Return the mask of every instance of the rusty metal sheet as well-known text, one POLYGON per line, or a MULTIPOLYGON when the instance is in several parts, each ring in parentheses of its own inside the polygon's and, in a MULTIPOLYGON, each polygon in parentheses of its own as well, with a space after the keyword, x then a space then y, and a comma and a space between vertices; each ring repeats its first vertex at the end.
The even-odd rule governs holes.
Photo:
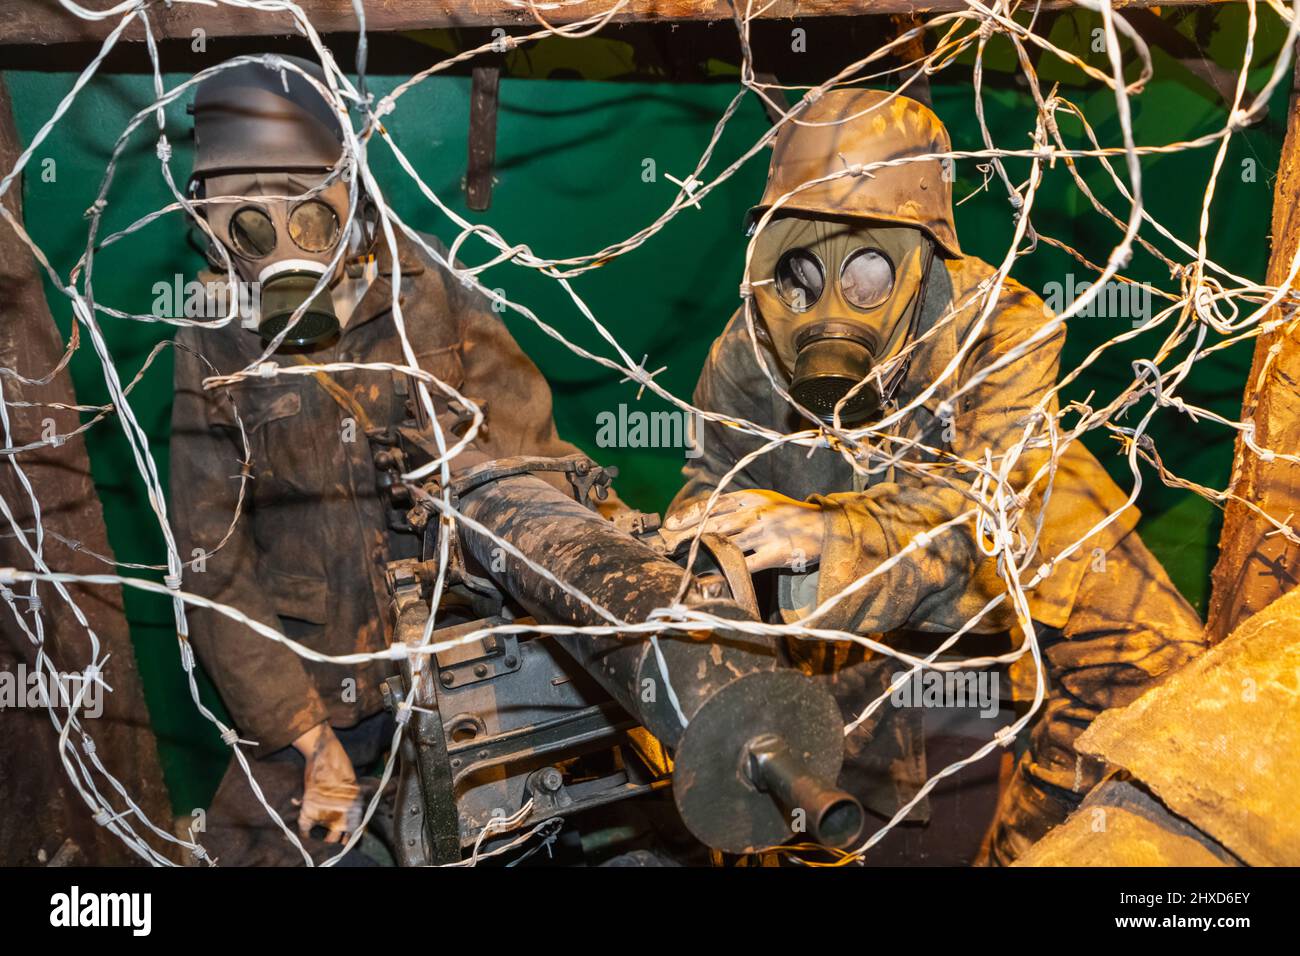
POLYGON ((1219 867, 1239 865, 1230 854, 1194 827, 1170 813, 1160 802, 1130 782, 1112 779, 1098 786, 1071 817, 1028 850, 1014 865, 1029 866, 1219 867))
POLYGON ((1150 788, 1173 812, 1190 821, 1246 861, 1258 865, 1300 865, 1300 816, 1295 810, 1300 791, 1300 661, 1300 591, 1294 591, 1253 616, 1223 642, 1124 709, 1102 714, 1078 740, 1078 748, 1122 767, 1150 788))

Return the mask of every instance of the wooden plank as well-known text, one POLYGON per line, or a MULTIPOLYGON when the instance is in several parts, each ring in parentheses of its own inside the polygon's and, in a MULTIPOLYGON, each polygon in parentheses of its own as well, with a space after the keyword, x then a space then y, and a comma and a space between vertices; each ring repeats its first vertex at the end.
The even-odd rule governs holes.
MULTIPOLYGON (((1226 506, 1207 617, 1207 634, 1212 641, 1221 641, 1241 623, 1300 583, 1300 550, 1279 534, 1255 512, 1236 501, 1226 506)), ((1300 380, 1300 337, 1283 329, 1258 338, 1243 400, 1242 419, 1255 425, 1255 441, 1262 447, 1293 455, 1300 452, 1300 404, 1295 399, 1296 382, 1300 380)), ((1300 63, 1294 78, 1286 131, 1275 183, 1271 229, 1272 247, 1266 282, 1272 286, 1283 282, 1300 245, 1300 63)), ((1285 460, 1262 461, 1238 439, 1229 489, 1275 518, 1295 524, 1300 514, 1300 469, 1285 460)), ((1282 311, 1275 308, 1267 318, 1278 319, 1282 311)))
MULTIPOLYGON (((524 6, 504 0, 366 0, 367 31, 381 32, 456 27, 536 27, 537 22, 524 6)), ((204 37, 282 35, 294 33, 292 18, 286 13, 270 13, 186 4, 166 8, 157 3, 151 15, 156 37, 188 37, 202 29, 204 37)), ((8 0, 0 29, 0 44, 51 44, 100 40, 109 34, 118 20, 85 21, 67 12, 54 0, 8 0)), ((775 19, 933 13, 968 9, 964 0, 771 0, 765 3, 754 0, 762 19, 775 19)), ((732 21, 731 0, 632 0, 612 18, 615 23, 651 21, 732 21)), ((315 28, 321 32, 355 32, 357 24, 350 0, 299 0, 315 28)), ((554 0, 540 0, 542 13, 552 25, 572 23, 611 9, 612 0, 601 0, 556 6, 554 0)), ((1115 0, 1117 9, 1200 5, 1234 0, 1115 0)), ((118 0, 81 0, 84 7, 109 9, 118 0)), ((1073 7, 1073 0, 1043 0, 1042 9, 1073 7)), ((124 35, 129 40, 143 40, 143 31, 135 26, 124 35)))
MULTIPOLYGON (((92 821, 89 809, 69 784, 58 754, 57 733, 44 708, 6 708, 0 743, 0 865, 36 865, 56 857, 85 865, 122 864, 138 860, 115 836, 92 821)), ((67 588, 99 638, 101 656, 110 655, 102 674, 113 692, 103 694, 102 715, 87 714, 82 724, 95 739, 98 756, 155 824, 167 830, 171 824, 171 812, 119 587, 70 584, 67 588)), ((19 453, 18 460, 39 497, 45 529, 62 537, 46 537, 46 562, 57 571, 94 575, 114 570, 90 555, 113 556, 83 439, 79 436, 61 444, 19 453)), ((64 353, 64 343, 52 317, 34 257, 5 220, 0 220, 0 363, 32 378, 47 375, 64 353)), ((60 671, 78 671, 90 664, 91 640, 50 586, 40 586, 46 650, 60 671)), ((8 415, 16 446, 39 440, 46 429, 67 435, 80 424, 76 410, 10 404, 8 415)), ((28 675, 36 669, 36 649, 5 606, 0 606, 0 669, 15 674, 20 664, 28 675)), ((5 376, 4 399, 9 402, 76 404, 70 375, 65 368, 46 385, 29 385, 5 376)), ((21 528, 33 527, 32 508, 8 458, 0 459, 0 493, 9 504, 21 528)), ((6 86, 0 78, 0 169, 12 169, 21 150, 6 86)), ((0 564, 30 570, 32 561, 11 535, 7 522, 0 521, 0 564)), ((21 221, 21 182, 15 182, 4 197, 5 206, 21 221)), ((97 427, 117 428, 110 419, 97 427)))
POLYGON ((496 148, 500 74, 499 65, 475 66, 472 73, 468 149, 468 163, 465 188, 468 208, 475 211, 485 211, 489 208, 492 194, 496 148))

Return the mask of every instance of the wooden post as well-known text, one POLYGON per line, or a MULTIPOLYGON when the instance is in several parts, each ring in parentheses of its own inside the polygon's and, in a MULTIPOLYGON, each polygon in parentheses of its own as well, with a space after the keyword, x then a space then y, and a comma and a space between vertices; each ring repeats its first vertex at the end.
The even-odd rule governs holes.
MULTIPOLYGON (((1300 578, 1300 549, 1272 530, 1256 513, 1237 502, 1230 502, 1226 509, 1207 620, 1207 633, 1213 643, 1223 639, 1245 620, 1294 587, 1300 578)), ((1262 447, 1289 454, 1300 453, 1300 341, 1295 330, 1280 330, 1258 339, 1243 401, 1243 421, 1255 423, 1255 441, 1262 447)), ((1283 283, 1300 242, 1300 66, 1298 60, 1275 187, 1272 220, 1272 250, 1267 273, 1268 285, 1283 283)), ((1238 496, 1295 527, 1300 520, 1300 467, 1282 460, 1262 461, 1238 439, 1229 487, 1238 496)), ((1270 318, 1278 318, 1283 312, 1276 308, 1270 318)))
MULTIPOLYGON (((899 73, 900 86, 907 80, 911 80, 904 91, 905 95, 929 107, 933 106, 928 75, 921 68, 907 73, 899 73)), ((901 63, 909 63, 923 58, 926 54, 924 39, 923 35, 918 35, 897 49, 894 54, 894 58, 901 63)), ((899 36, 921 24, 921 17, 914 14, 897 14, 890 17, 895 36, 899 36)))
MULTIPOLYGON (((32 865, 48 862, 100 865, 130 862, 139 859, 105 828, 94 823, 87 805, 71 787, 58 753, 57 734, 44 707, 5 709, 0 746, 0 865, 32 865)), ((95 741, 97 756, 156 825, 170 830, 172 815, 118 587, 69 585, 69 590, 100 640, 101 655, 110 654, 102 676, 113 692, 103 694, 102 715, 82 722, 95 741)), ((113 571, 86 551, 112 556, 84 442, 77 437, 57 447, 45 447, 16 456, 41 502, 43 526, 88 550, 70 547, 53 537, 46 537, 45 560, 54 570, 85 574, 113 571)), ((0 223, 0 366, 32 378, 44 377, 64 354, 64 343, 50 313, 35 259, 8 223, 0 223)), ((79 423, 78 412, 42 407, 14 407, 15 401, 76 404, 71 378, 65 368, 45 386, 28 386, 6 374, 1 380, 15 446, 38 440, 49 426, 58 434, 71 433, 79 423)), ((90 639, 51 586, 40 587, 41 608, 33 613, 17 600, 29 622, 39 613, 45 626, 45 650, 60 673, 79 671, 91 663, 90 639)), ((0 604, 0 669, 14 675, 35 672, 37 650, 8 609, 0 604)), ((0 457, 0 492, 22 529, 34 526, 29 497, 20 485, 9 456, 0 457)), ((11 171, 21 151, 7 88, 0 77, 0 173, 11 171)), ((30 570, 33 564, 6 526, 0 529, 0 565, 30 570)), ((17 221, 22 222, 22 182, 12 184, 3 200, 17 221)), ((100 792, 113 792, 99 780, 100 792)))
POLYGON ((493 186, 499 101, 500 67, 495 64, 475 66, 472 73, 468 145, 468 163, 465 188, 468 208, 475 211, 486 211, 490 206, 493 186))

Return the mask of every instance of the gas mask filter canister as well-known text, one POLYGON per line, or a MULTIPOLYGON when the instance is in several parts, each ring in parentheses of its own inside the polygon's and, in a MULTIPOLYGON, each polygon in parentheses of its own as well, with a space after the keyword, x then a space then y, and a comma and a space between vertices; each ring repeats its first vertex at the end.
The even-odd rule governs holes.
POLYGON ((315 296, 311 296, 325 272, 319 264, 305 260, 289 259, 270 264, 259 274, 260 298, 260 315, 257 329, 263 339, 271 341, 283 331, 296 311, 307 301, 305 310, 284 341, 293 345, 311 345, 328 340, 340 331, 328 283, 315 296))

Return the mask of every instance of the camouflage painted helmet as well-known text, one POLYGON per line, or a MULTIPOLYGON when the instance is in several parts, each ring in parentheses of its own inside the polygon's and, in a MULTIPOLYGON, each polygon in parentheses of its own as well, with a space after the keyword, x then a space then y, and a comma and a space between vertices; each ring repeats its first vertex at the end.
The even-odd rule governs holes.
MULTIPOLYGON (((746 223, 751 226, 777 199, 809 180, 820 178, 855 164, 867 164, 906 156, 950 152, 951 143, 943 124, 931 110, 915 100, 878 90, 836 89, 823 94, 777 133, 766 189, 758 205, 750 209, 746 223)), ((961 257, 953 218, 951 177, 944 177, 942 161, 936 159, 874 169, 871 176, 843 176, 799 192, 781 205, 780 210, 911 226, 924 231, 948 257, 961 257)))

